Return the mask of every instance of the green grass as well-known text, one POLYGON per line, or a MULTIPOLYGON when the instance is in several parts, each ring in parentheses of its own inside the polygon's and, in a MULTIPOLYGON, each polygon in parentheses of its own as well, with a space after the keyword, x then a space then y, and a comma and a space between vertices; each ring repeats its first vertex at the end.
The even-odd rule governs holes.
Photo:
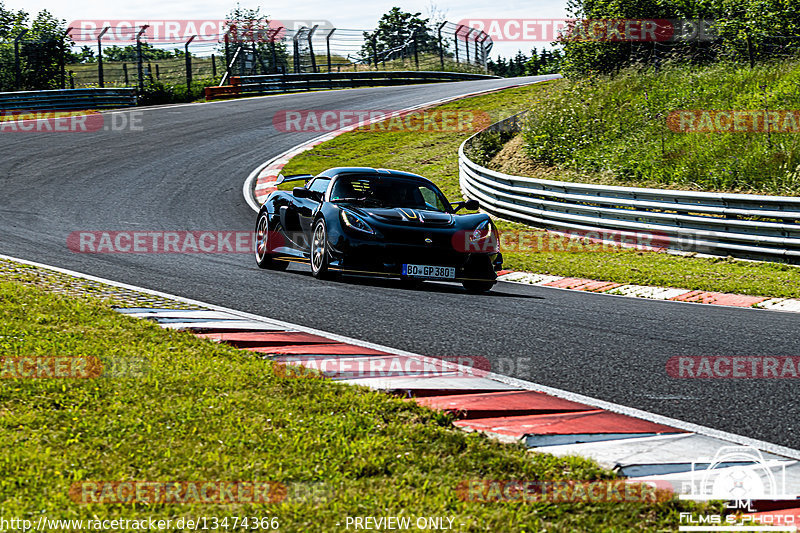
MULTIPOLYGON (((144 61, 143 68, 153 67, 150 74, 154 80, 169 84, 181 83, 186 84, 186 63, 184 58, 165 59, 144 61), (156 70, 158 65, 158 77, 156 70)), ((127 65, 129 87, 137 86, 138 82, 137 61, 103 61, 105 87, 126 87, 123 64, 127 65)), ((72 72, 76 88, 85 87, 96 87, 99 82, 98 75, 98 63, 86 63, 70 64, 66 65, 67 77, 72 72)), ((211 78, 213 73, 212 61, 210 57, 192 57, 192 71, 194 79, 211 78)), ((215 59, 217 63, 217 83, 225 71, 224 59, 217 55, 215 59)))
POLYGON ((518 445, 508 445, 455 429, 447 416, 388 395, 317 379, 293 379, 276 372, 271 363, 247 352, 201 340, 188 333, 164 330, 149 322, 124 317, 98 301, 51 294, 18 282, 1 282, 0 287, 0 356, 93 356, 105 361, 148 360, 133 376, 86 380, 0 379, 0 439, 4 444, 0 462, 0 498, 3 518, 113 518, 204 516, 278 516, 282 531, 332 531, 350 515, 450 516, 467 531, 584 531, 671 530, 677 522, 677 512, 695 507, 675 499, 658 503, 560 504, 485 503, 462 501, 455 491, 461 481, 473 479, 578 480, 609 479, 614 476, 588 460, 527 453, 518 445), (273 481, 287 485, 289 497, 280 504, 179 505, 171 504, 76 504, 67 495, 73 482, 114 481, 273 481))
MULTIPOLYGON (((723 259, 678 256, 669 254, 620 249, 612 252, 582 251, 568 252, 504 251, 505 268, 618 282, 777 297, 800 297, 800 268, 783 264, 761 263, 723 259)), ((339 136, 293 158, 283 170, 284 174, 315 173, 334 166, 366 166, 390 168, 415 172, 432 179, 452 201, 462 197, 458 183, 457 149, 470 132, 429 132, 383 131, 379 128, 369 128, 339 136)), ((443 105, 439 109, 462 110, 484 110, 495 120, 538 105, 562 89, 560 81, 537 84, 474 97, 443 105)), ((539 232, 521 224, 498 221, 498 228, 504 232, 539 232)), ((550 179, 561 179, 563 174, 548 171, 550 179)))
POLYGON ((774 111, 800 109, 800 62, 794 59, 756 65, 754 69, 736 64, 718 63, 708 66, 667 65, 659 71, 631 69, 612 76, 560 81, 551 95, 534 105, 525 129, 526 152, 531 161, 568 171, 563 179, 616 184, 796 196, 800 191, 800 137, 797 132, 775 132, 784 125, 782 119, 771 127, 771 132, 710 133, 673 131, 666 124, 672 111, 701 109, 774 111))

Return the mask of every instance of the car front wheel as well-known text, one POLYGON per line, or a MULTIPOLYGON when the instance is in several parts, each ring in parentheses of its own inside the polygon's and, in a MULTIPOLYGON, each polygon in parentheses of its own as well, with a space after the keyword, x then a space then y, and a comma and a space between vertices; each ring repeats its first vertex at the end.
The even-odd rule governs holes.
POLYGON ((320 218, 315 224, 313 230, 311 248, 311 255, 310 259, 311 263, 312 275, 318 279, 331 279, 333 276, 329 266, 330 261, 329 257, 327 237, 327 229, 324 219, 320 218))
POLYGON ((289 266, 287 261, 276 260, 270 252, 270 238, 274 235, 274 231, 270 230, 268 214, 263 210, 259 215, 256 226, 255 233, 255 254, 257 263, 260 268, 265 269, 284 270, 289 266))

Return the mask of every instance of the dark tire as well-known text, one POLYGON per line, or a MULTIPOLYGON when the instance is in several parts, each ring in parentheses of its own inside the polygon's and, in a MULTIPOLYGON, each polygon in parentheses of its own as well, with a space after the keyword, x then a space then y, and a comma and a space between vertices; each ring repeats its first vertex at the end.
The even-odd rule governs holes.
POLYGON ((318 279, 331 279, 335 277, 329 267, 330 259, 328 248, 327 233, 327 229, 324 219, 320 218, 315 222, 312 234, 312 240, 310 250, 310 261, 313 276, 318 279))
POLYGON ((465 290, 471 293, 479 294, 488 292, 492 289, 496 282, 492 281, 470 280, 463 280, 462 284, 465 290))
POLYGON ((269 236, 272 231, 269 227, 269 218, 267 212, 263 211, 258 216, 255 232, 255 251, 256 261, 259 267, 263 269, 284 270, 288 267, 288 261, 276 260, 273 255, 269 253, 269 236))

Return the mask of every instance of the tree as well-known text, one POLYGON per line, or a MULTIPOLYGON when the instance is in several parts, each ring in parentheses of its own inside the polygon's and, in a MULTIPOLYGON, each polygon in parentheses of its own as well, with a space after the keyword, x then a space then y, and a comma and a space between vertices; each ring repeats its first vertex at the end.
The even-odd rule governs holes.
MULTIPOLYGON (((281 40, 282 35, 278 35, 271 29, 269 17, 261 12, 260 6, 254 9, 244 8, 238 5, 226 15, 225 29, 232 55, 237 47, 241 46, 245 49, 255 53, 255 64, 262 74, 281 71, 288 71, 288 54, 286 46, 281 40), (273 60, 273 48, 277 61, 276 65, 273 60)), ((220 54, 226 57, 226 65, 233 58, 225 56, 226 51, 223 46, 220 50, 220 54)))
POLYGON ((362 33, 366 42, 362 47, 361 54, 364 59, 368 61, 372 59, 375 51, 380 60, 389 52, 407 47, 408 53, 413 53, 413 48, 408 47, 412 41, 412 37, 416 34, 417 53, 438 53, 438 43, 433 31, 429 26, 429 18, 421 18, 421 12, 413 13, 404 12, 398 7, 393 7, 390 11, 382 16, 375 31, 362 33), (373 51, 372 44, 375 39, 375 50, 373 51))

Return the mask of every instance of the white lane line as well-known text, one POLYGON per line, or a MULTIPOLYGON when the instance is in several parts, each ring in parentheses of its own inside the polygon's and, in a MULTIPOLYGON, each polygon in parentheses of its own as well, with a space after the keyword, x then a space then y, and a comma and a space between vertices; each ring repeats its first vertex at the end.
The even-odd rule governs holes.
MULTIPOLYGON (((672 418, 556 388, 490 372, 480 372, 481 377, 495 380, 520 389, 538 391, 557 397, 660 424, 669 426, 689 432, 729 441, 733 443, 752 447, 784 457, 800 460, 800 451, 791 448, 672 418)), ((444 360, 344 336, 312 328, 183 297, 118 282, 70 270, 0 254, 0 258, 54 271, 80 278, 177 301, 239 316, 246 319, 266 322, 283 328, 321 336, 340 342, 414 358, 451 368, 462 370, 461 366, 444 360)))

